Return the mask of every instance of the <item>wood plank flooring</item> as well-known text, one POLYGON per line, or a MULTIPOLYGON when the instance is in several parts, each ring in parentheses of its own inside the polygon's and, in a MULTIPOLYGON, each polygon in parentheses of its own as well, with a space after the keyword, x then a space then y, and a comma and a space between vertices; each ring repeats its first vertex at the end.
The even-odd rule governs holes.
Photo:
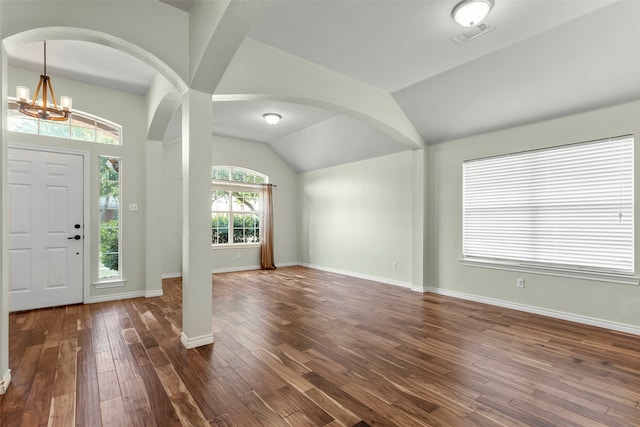
POLYGON ((181 280, 164 280, 162 297, 46 309, 10 314, 10 365, 13 377, 9 390, 0 399, 1 426, 270 426, 520 426, 640 426, 640 337, 432 294, 421 295, 405 289, 300 267, 275 270, 218 274, 213 277, 213 313, 214 344, 186 351, 181 344, 181 280))

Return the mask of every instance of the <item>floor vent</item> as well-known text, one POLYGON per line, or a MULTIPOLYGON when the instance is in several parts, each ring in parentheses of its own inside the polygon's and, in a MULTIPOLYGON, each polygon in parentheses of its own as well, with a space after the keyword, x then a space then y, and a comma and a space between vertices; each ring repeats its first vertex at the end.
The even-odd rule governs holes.
POLYGON ((488 23, 482 23, 462 33, 451 37, 450 39, 459 45, 463 45, 476 38, 492 31, 496 28, 488 23))

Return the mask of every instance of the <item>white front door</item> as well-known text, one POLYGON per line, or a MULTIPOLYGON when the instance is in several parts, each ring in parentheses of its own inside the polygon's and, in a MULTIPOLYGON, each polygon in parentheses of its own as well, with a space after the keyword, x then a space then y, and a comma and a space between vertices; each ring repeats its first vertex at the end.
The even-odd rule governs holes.
POLYGON ((10 224, 9 247, 10 258, 9 303, 11 311, 24 310, 83 302, 84 229, 83 218, 83 156, 79 155, 17 148, 10 148, 8 158, 8 173, 10 224))

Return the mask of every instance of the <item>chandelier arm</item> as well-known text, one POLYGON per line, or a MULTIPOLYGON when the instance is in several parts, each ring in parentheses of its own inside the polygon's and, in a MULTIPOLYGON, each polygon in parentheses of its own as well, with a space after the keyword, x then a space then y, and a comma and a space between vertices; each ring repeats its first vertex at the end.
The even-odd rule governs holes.
POLYGON ((48 78, 47 77, 47 82, 52 101, 55 109, 58 110, 58 106, 56 100, 56 99, 53 88, 51 82, 52 81, 48 78))
POLYGON ((48 106, 48 83, 49 77, 45 75, 44 78, 44 82, 42 86, 43 93, 42 94, 42 103, 43 111, 47 111, 46 110, 48 106))
POLYGON ((67 96, 65 102, 66 106, 65 109, 58 107, 50 77, 47 75, 46 64, 46 41, 44 41, 44 73, 40 76, 33 99, 29 105, 28 100, 18 95, 19 112, 28 116, 42 120, 59 121, 64 121, 68 120, 71 113, 71 99, 67 96), (41 104, 37 104, 37 100, 42 88, 42 93, 41 104), (48 106, 50 98, 52 102, 52 106, 48 106))
POLYGON ((32 100, 31 105, 34 106, 36 105, 36 101, 39 94, 40 90, 42 86, 43 78, 41 75, 37 86, 32 100))

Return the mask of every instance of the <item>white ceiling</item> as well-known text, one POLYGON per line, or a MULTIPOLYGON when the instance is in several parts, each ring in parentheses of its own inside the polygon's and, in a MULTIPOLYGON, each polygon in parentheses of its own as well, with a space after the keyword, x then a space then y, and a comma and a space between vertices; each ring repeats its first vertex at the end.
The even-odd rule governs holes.
MULTIPOLYGON (((631 0, 498 0, 486 21, 496 29, 460 47, 449 38, 464 31, 450 17, 457 0, 331 0, 275 0, 252 30, 250 37, 391 93, 426 143, 435 143, 601 107, 640 98, 640 25, 640 2, 631 0)), ((213 133, 268 144, 296 170, 301 172, 401 151, 408 149, 384 134, 348 117, 311 107, 279 102, 260 101, 214 102, 213 133), (260 117, 269 110, 283 114, 283 121, 276 126, 267 126, 260 117)), ((88 43, 69 41, 55 41, 48 44, 48 61, 50 74, 138 93, 145 93, 154 75, 153 71, 137 60, 109 48, 88 43)), ((10 65, 41 71, 43 47, 39 44, 9 51, 10 65)), ((168 129, 165 140, 169 142, 179 136, 179 114, 168 129)), ((191 0, 162 0, 185 13, 191 8, 191 0)))

